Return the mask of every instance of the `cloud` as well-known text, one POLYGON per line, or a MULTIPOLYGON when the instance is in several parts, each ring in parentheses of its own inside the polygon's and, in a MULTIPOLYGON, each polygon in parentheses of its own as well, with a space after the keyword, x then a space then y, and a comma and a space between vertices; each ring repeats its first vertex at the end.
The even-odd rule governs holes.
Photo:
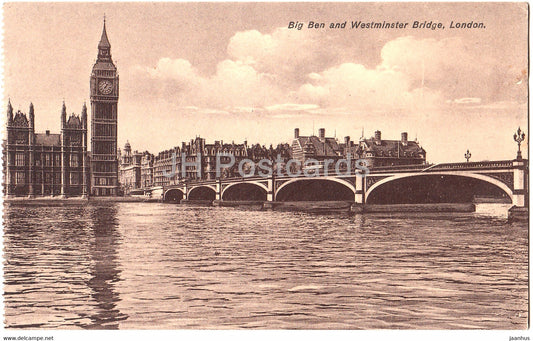
POLYGON ((176 81, 187 82, 194 81, 198 76, 197 71, 194 69, 189 61, 183 59, 179 59, 161 58, 158 62, 156 68, 148 68, 146 69, 149 75, 155 78, 164 79, 171 79, 176 81))
POLYGON ((517 67, 502 67, 499 52, 482 43, 474 44, 458 37, 441 39, 419 39, 409 36, 395 39, 386 43, 381 50, 382 61, 379 67, 398 71, 405 75, 411 82, 412 86, 437 89, 448 99, 467 97, 480 98, 485 101, 497 101, 512 97, 525 101, 527 96, 526 86, 518 81, 523 79, 524 71, 517 67))
POLYGON ((281 110, 290 111, 308 111, 310 110, 319 108, 319 106, 315 104, 304 104, 288 103, 284 103, 266 107, 266 110, 271 111, 277 111, 281 110))
POLYGON ((458 99, 450 100, 446 101, 449 103, 460 104, 466 104, 481 103, 481 98, 462 98, 458 99))
POLYGON ((400 37, 385 43, 381 49, 380 60, 373 66, 365 65, 343 55, 340 43, 328 45, 330 37, 311 31, 301 31, 278 28, 269 33, 262 33, 256 30, 238 32, 229 40, 227 48, 228 57, 217 64, 215 72, 210 75, 201 75, 197 68, 185 59, 160 58, 154 68, 140 67, 135 68, 152 80, 152 92, 170 99, 182 107, 212 108, 235 114, 278 115, 288 115, 297 112, 311 114, 320 112, 326 115, 337 108, 345 108, 344 112, 392 113, 405 116, 429 111, 449 110, 450 104, 464 105, 485 104, 501 101, 500 97, 522 100, 528 96, 524 92, 526 84, 517 84, 516 80, 524 77, 513 67, 501 72, 497 60, 491 56, 479 58, 479 51, 459 38, 433 39, 419 39, 412 37, 400 37))
POLYGON ((339 62, 341 54, 336 45, 329 45, 326 38, 318 33, 310 30, 291 30, 284 27, 275 29, 271 34, 264 34, 254 30, 238 32, 230 39, 227 50, 231 58, 253 66, 259 72, 273 75, 281 84, 288 85, 302 82, 309 74, 339 62))
POLYGON ((427 105, 432 105, 441 99, 438 93, 429 89, 412 89, 409 77, 398 70, 383 68, 369 69, 360 64, 350 63, 344 63, 321 72, 315 82, 302 85, 298 91, 298 95, 302 100, 310 102, 314 100, 327 107, 347 106, 354 109, 361 109, 372 111, 387 109, 394 110, 411 109, 416 103, 423 103, 427 105))
MULTIPOLYGON (((227 59, 220 62, 217 66, 215 74, 206 77, 199 74, 197 70, 187 60, 179 59, 161 58, 153 68, 138 68, 134 69, 149 76, 158 92, 165 98, 171 98, 184 106, 209 107, 259 107, 271 104, 271 99, 281 97, 283 92, 275 87, 270 76, 264 73, 259 72, 252 66, 246 63, 227 59)), ((141 80, 140 84, 145 84, 141 80)))

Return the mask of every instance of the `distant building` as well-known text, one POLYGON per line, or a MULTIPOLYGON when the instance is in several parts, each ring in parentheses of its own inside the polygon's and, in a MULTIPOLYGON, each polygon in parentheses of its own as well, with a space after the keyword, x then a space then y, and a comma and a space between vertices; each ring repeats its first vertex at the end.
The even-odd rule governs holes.
POLYGON ((147 151, 145 151, 142 156, 141 163, 141 188, 149 188, 154 186, 154 164, 155 156, 147 151))
POLYGON ((133 190, 142 188, 141 170, 141 166, 143 154, 136 151, 132 153, 130 143, 126 142, 123 153, 119 151, 120 166, 119 169, 119 179, 122 190, 124 194, 129 194, 129 192, 133 190))
POLYGON ((361 137, 358 142, 354 142, 349 136, 345 137, 344 143, 339 143, 337 139, 333 137, 326 137, 324 128, 319 129, 319 136, 301 136, 298 127, 294 131, 294 138, 292 144, 292 152, 293 158, 301 162, 302 166, 306 160, 312 159, 322 162, 327 158, 335 162, 340 159, 346 159, 349 153, 352 160, 352 170, 355 166, 355 160, 360 159, 366 159, 368 167, 374 167, 391 166, 424 164, 426 161, 426 152, 417 141, 408 141, 408 135, 406 132, 402 133, 400 140, 382 140, 380 130, 376 131, 374 136, 368 139, 361 137))
MULTIPOLYGON (((187 143, 183 142, 181 147, 177 146, 171 149, 163 151, 151 159, 146 159, 146 163, 142 168, 148 179, 151 171, 153 186, 165 186, 177 184, 184 181, 213 180, 217 178, 216 170, 217 156, 218 154, 222 166, 230 164, 233 157, 234 165, 227 167, 221 167, 220 178, 240 177, 238 166, 241 161, 247 159, 256 164, 263 159, 275 161, 278 154, 283 164, 290 159, 291 153, 290 146, 286 144, 280 144, 275 148, 262 146, 258 144, 249 146, 246 140, 240 144, 217 141, 211 144, 206 144, 205 139, 198 136, 187 143), (182 153, 186 162, 184 175, 182 171, 182 153)), ((252 165, 245 165, 242 170, 247 173, 251 170, 252 165)), ((259 168, 255 167, 256 173, 259 168)))
POLYGON ((153 174, 153 186, 166 186, 178 183, 181 176, 181 150, 179 147, 175 147, 175 148, 159 152, 154 158, 152 174, 153 174), (173 173, 173 161, 176 165, 173 173))
POLYGON ((373 137, 368 139, 364 138, 360 139, 358 144, 354 145, 350 144, 349 137, 345 142, 344 146, 346 150, 350 152, 358 158, 367 160, 368 167, 375 167, 426 164, 426 151, 420 145, 418 141, 408 141, 408 132, 402 132, 400 140, 382 140, 381 133, 378 129, 373 137))
POLYGON ((35 133, 35 116, 33 104, 30 104, 28 117, 19 110, 13 116, 13 108, 9 100, 7 110, 7 138, 4 142, 3 155, 4 165, 3 169, 5 182, 4 187, 4 194, 8 196, 49 196, 53 195, 70 196, 86 196, 89 190, 89 164, 87 154, 87 107, 83 105, 81 117, 73 114, 67 118, 66 107, 63 102, 61 113, 61 134, 52 134, 48 130, 44 133, 35 133))
POLYGON ((330 137, 326 137, 324 128, 319 128, 319 136, 300 136, 299 128, 295 128, 294 133, 294 138, 292 144, 292 157, 296 160, 300 161, 302 164, 309 159, 313 159, 321 162, 326 159, 330 159, 335 161, 343 158, 343 149, 339 144, 336 138, 330 137))
POLYGON ((222 155, 232 155, 235 161, 233 167, 221 169, 220 176, 223 178, 236 176, 238 165, 242 160, 248 158, 248 148, 247 141, 241 144, 235 144, 232 140, 232 144, 224 144, 223 141, 215 141, 215 143, 204 145, 203 153, 201 153, 202 161, 202 179, 216 179, 216 157, 217 153, 220 154, 220 162, 224 164, 230 163, 230 157, 222 155))

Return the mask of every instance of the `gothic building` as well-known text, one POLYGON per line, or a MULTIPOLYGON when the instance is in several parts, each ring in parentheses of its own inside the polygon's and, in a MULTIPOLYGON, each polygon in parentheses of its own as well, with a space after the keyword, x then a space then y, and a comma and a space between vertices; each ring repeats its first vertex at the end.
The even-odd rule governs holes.
POLYGON ((91 195, 96 196, 117 196, 119 187, 118 174, 117 141, 117 106, 119 94, 119 79, 116 67, 113 62, 111 56, 111 46, 108 39, 104 19, 104 24, 101 39, 98 45, 98 55, 97 60, 93 67, 90 82, 91 118, 91 147, 92 159, 91 164, 92 168, 91 185, 91 195))
POLYGON ((19 111, 14 114, 10 100, 7 111, 7 137, 4 141, 3 156, 4 168, 4 194, 10 196, 34 196, 38 195, 85 196, 89 194, 96 196, 114 196, 118 194, 117 119, 117 107, 119 92, 119 78, 111 57, 111 46, 108 39, 104 19, 104 25, 98 48, 98 56, 90 77, 91 123, 91 155, 89 159, 87 148, 87 109, 84 103, 81 117, 73 114, 67 118, 66 109, 64 102, 61 114, 61 134, 51 134, 48 130, 44 133, 36 133, 34 128, 35 118, 33 105, 30 106, 28 115, 19 111))
POLYGON ((87 153, 87 107, 83 105, 81 116, 72 114, 67 118, 66 107, 64 103, 61 112, 61 134, 52 134, 48 130, 44 133, 35 133, 35 116, 33 104, 30 104, 28 116, 20 111, 13 114, 13 108, 9 100, 7 110, 7 138, 4 142, 3 154, 5 183, 4 190, 4 195, 10 196, 48 196, 52 195, 71 196, 86 196, 88 191, 89 171, 87 153))

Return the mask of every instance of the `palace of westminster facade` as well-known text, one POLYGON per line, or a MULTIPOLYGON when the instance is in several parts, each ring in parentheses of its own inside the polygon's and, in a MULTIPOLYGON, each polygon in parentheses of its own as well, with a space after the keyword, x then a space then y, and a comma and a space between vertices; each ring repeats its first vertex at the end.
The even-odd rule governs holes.
MULTIPOLYGON (((200 137, 155 155, 148 152, 132 152, 130 144, 126 143, 123 151, 117 148, 117 108, 119 93, 119 77, 111 56, 111 46, 108 39, 104 20, 103 32, 98 47, 98 56, 90 77, 91 131, 91 151, 88 151, 87 136, 88 131, 87 108, 84 103, 80 115, 70 114, 67 119, 67 110, 64 102, 61 112, 61 130, 59 134, 35 132, 35 108, 30 104, 28 115, 20 111, 14 112, 10 100, 7 109, 7 135, 3 143, 4 196, 59 196, 63 197, 114 196, 125 194, 134 194, 148 188, 175 184, 181 181, 191 181, 205 179, 215 179, 215 163, 217 153, 228 153, 234 156, 236 165, 245 158, 254 162, 264 159, 276 160, 281 159, 282 165, 292 158, 297 159, 303 164, 307 159, 321 160, 346 158, 349 153, 353 159, 364 158, 370 161, 369 167, 426 163, 426 153, 417 141, 407 141, 407 133, 402 133, 401 140, 382 140, 379 130, 371 139, 360 138, 357 142, 346 136, 342 144, 335 137, 326 137, 324 128, 319 130, 319 136, 300 136, 299 128, 295 129, 292 144, 284 143, 268 147, 255 144, 216 141, 210 145, 200 137), (178 172, 169 177, 173 168, 181 169, 182 153, 188 166, 185 173, 178 172)), ((236 167, 224 169, 223 177, 237 176, 236 167)))
POLYGON ((50 196, 59 195, 63 197, 74 196, 115 196, 119 194, 117 148, 117 107, 119 92, 119 79, 116 68, 111 57, 111 46, 107 36, 105 22, 98 48, 98 56, 90 77, 91 125, 91 153, 88 152, 87 136, 88 126, 86 105, 84 104, 80 115, 71 114, 67 120, 67 110, 64 102, 61 113, 61 130, 59 134, 35 132, 35 114, 33 104, 30 104, 28 115, 20 111, 14 113, 10 100, 7 109, 7 135, 3 143, 4 196, 50 196))

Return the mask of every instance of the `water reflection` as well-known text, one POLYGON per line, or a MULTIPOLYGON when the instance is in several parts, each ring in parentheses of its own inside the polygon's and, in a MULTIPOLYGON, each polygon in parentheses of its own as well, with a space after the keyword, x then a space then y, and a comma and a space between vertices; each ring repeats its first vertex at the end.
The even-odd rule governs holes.
POLYGON ((4 235, 5 254, 4 273, 6 327, 21 328, 88 328, 107 329, 118 328, 118 321, 128 318, 116 309, 116 303, 120 298, 114 287, 115 283, 120 280, 116 249, 119 245, 120 235, 117 230, 117 208, 113 206, 67 205, 31 205, 21 206, 6 204, 4 235))
POLYGON ((118 230, 117 207, 114 205, 110 206, 95 206, 90 212, 90 219, 92 231, 92 242, 90 246, 90 256, 93 262, 90 272, 92 277, 87 283, 88 287, 92 289, 91 297, 96 301, 97 310, 89 317, 93 323, 83 327, 93 329, 118 329, 118 322, 122 320, 127 319, 126 315, 120 313, 116 304, 120 300, 119 295, 115 289, 115 283, 120 280, 120 270, 118 269, 117 254, 117 249, 119 245, 120 237, 118 230))

